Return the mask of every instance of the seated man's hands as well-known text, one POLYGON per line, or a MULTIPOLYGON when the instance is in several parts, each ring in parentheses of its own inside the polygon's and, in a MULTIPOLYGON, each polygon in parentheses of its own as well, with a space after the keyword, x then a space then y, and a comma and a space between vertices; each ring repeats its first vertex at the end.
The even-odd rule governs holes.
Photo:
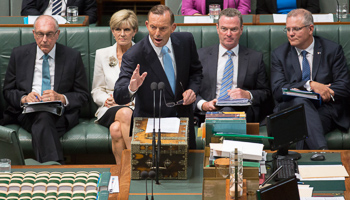
POLYGON ((236 89, 228 90, 228 95, 233 99, 241 99, 239 98, 251 99, 250 93, 248 91, 240 89, 241 88, 234 88, 236 89))
POLYGON ((44 102, 55 101, 61 101, 64 105, 66 104, 66 100, 64 96, 64 95, 58 93, 53 90, 46 90, 42 93, 44 94, 41 96, 40 100, 44 102))
POLYGON ((189 105, 195 101, 196 99, 196 95, 192 89, 190 89, 186 90, 183 94, 183 101, 184 99, 183 105, 189 105))
POLYGON ((133 73, 132 78, 131 76, 129 87, 130 91, 134 92, 138 90, 138 89, 142 84, 145 79, 146 75, 147 77, 147 72, 144 72, 140 77, 139 68, 140 70, 140 66, 139 63, 133 73))
POLYGON ((335 93, 334 92, 332 89, 330 89, 331 84, 326 85, 315 81, 310 81, 310 86, 313 91, 320 94, 323 101, 324 102, 329 102, 331 98, 331 94, 333 97, 335 93))
POLYGON ((214 100, 207 102, 203 103, 202 106, 202 110, 205 111, 216 111, 217 109, 216 105, 215 107, 217 100, 218 99, 214 99, 214 100))
POLYGON ((32 92, 30 93, 26 96, 21 99, 21 102, 22 104, 27 103, 36 102, 40 102, 41 100, 41 99, 40 95, 36 92, 32 92))

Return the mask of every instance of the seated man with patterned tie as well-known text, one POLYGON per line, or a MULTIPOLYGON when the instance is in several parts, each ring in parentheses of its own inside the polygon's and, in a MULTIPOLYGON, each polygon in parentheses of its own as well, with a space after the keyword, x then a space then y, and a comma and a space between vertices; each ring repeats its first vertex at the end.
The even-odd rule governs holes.
POLYGON ((245 111, 246 113, 248 122, 260 122, 268 113, 263 114, 261 107, 265 103, 271 98, 271 94, 265 69, 262 53, 246 48, 238 43, 243 31, 243 25, 242 16, 238 9, 228 8, 220 12, 219 19, 217 25, 217 32, 219 36, 220 44, 216 44, 212 46, 203 48, 198 50, 199 58, 203 66, 203 79, 199 94, 196 100, 196 111, 245 111), (217 107, 216 103, 218 99, 228 99, 230 98, 235 99, 244 98, 252 100, 252 106, 239 107, 237 106, 217 107))
POLYGON ((314 27, 312 14, 308 11, 304 9, 295 9, 288 13, 287 18, 285 31, 289 42, 280 46, 272 52, 271 65, 271 82, 272 92, 277 104, 274 111, 278 111, 288 107, 302 103, 305 107, 305 111, 308 129, 308 138, 303 142, 297 143, 297 149, 327 149, 328 147, 325 138, 325 134, 336 128, 347 131, 350 125, 349 104, 350 91, 349 78, 347 64, 342 47, 338 44, 318 36, 313 36, 314 27), (282 88, 293 88, 301 90, 313 91, 320 94, 323 102, 321 106, 315 106, 310 100, 300 97, 296 97, 286 101, 282 97, 282 88))
POLYGON ((59 37, 60 32, 57 21, 50 16, 42 15, 35 20, 33 33, 36 43, 29 44, 14 48, 12 52, 6 73, 3 90, 4 98, 8 105, 4 114, 4 119, 5 123, 17 122, 32 135, 32 144, 35 156, 39 162, 56 161, 64 163, 64 159, 62 149, 60 142, 60 137, 64 135, 66 131, 78 124, 79 120, 79 109, 89 100, 89 94, 87 80, 80 52, 68 47, 62 45, 56 42, 59 37), (60 101, 65 105, 65 110, 63 116, 58 116, 49 112, 38 112, 22 114, 22 107, 24 103, 35 102, 40 101, 46 102, 51 101, 60 101))
POLYGON ((97 20, 97 5, 96 0, 23 0, 22 3, 22 7, 21 14, 22 16, 35 15, 59 15, 66 16, 66 11, 67 7, 72 6, 77 6, 78 8, 78 14, 81 15, 88 15, 89 17, 89 23, 91 24, 96 22, 97 20))
MULTIPOLYGON (((115 84, 114 99, 117 104, 127 104, 135 98, 135 108, 133 114, 136 117, 153 117, 153 96, 150 86, 152 82, 163 82, 164 84, 161 111, 162 117, 189 117, 189 147, 193 149, 196 147, 194 129, 192 104, 196 98, 196 94, 199 90, 202 77, 202 66, 199 60, 194 39, 191 33, 183 32, 174 32, 176 28, 174 21, 174 15, 170 9, 163 5, 157 5, 152 7, 148 14, 148 19, 145 24, 150 34, 130 48, 123 56, 119 78, 115 84), (183 103, 172 106, 166 105, 164 101, 168 103, 173 102, 177 102, 183 99, 183 103)), ((157 92, 155 100, 156 102, 156 117, 158 117, 159 92, 157 92)))

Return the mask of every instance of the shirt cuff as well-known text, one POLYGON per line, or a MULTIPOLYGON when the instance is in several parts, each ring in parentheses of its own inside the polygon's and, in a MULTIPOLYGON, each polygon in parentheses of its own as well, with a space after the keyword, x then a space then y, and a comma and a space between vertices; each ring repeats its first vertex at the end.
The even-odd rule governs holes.
POLYGON ((65 107, 69 105, 69 102, 66 96, 64 95, 63 95, 65 99, 66 103, 64 106, 65 106, 65 107))
POLYGON ((309 80, 304 84, 304 88, 308 91, 312 91, 310 84, 310 80, 309 80))
POLYGON ((249 91, 248 91, 250 95, 250 99, 251 103, 253 100, 253 96, 251 92, 249 91))
POLYGON ((23 95, 20 100, 20 107, 23 107, 23 104, 21 102, 23 98, 27 96, 28 95, 23 95))
POLYGON ((197 103, 197 107, 200 111, 204 111, 202 109, 202 105, 206 102, 208 101, 206 101, 202 99, 203 100, 201 100, 197 103))
POLYGON ((137 90, 133 92, 133 91, 130 90, 130 86, 129 84, 128 88, 130 96, 131 98, 137 91, 137 90))

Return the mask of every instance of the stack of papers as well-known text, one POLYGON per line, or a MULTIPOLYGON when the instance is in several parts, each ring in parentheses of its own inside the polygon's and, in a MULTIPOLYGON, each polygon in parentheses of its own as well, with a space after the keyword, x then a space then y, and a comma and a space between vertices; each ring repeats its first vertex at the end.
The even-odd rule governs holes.
POLYGON ((247 106, 251 105, 251 101, 248 99, 240 98, 242 99, 234 99, 222 100, 218 100, 216 104, 216 106, 247 106))
POLYGON ((213 152, 214 156, 221 157, 229 157, 229 153, 235 150, 236 147, 240 151, 242 151, 243 155, 243 159, 251 160, 255 160, 259 161, 262 160, 263 150, 263 144, 248 142, 233 141, 229 140, 224 140, 224 142, 222 143, 210 143, 210 149, 213 149, 213 152))
POLYGON ((298 165, 299 169, 300 179, 302 181, 309 181, 330 180, 345 180, 345 177, 349 177, 349 175, 346 170, 344 166, 340 165, 298 165))

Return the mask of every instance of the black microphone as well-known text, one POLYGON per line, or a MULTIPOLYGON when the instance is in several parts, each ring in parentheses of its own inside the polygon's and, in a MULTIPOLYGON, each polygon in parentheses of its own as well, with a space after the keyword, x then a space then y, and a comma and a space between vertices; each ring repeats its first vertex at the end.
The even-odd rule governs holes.
POLYGON ((156 170, 156 184, 160 184, 159 181, 159 176, 158 178, 159 170, 160 155, 161 147, 161 121, 160 123, 161 117, 161 107, 162 93, 165 86, 166 85, 162 82, 159 82, 158 85, 158 90, 160 91, 159 106, 159 120, 158 137, 158 141, 157 145, 158 145, 157 151, 157 155, 156 170))
POLYGON ((337 6, 336 11, 338 15, 337 14, 337 19, 339 23, 340 21, 340 9, 339 2, 340 1, 336 0, 337 6))
POLYGON ((144 199, 148 200, 147 187, 147 180, 149 176, 149 175, 147 171, 142 171, 141 174, 141 178, 146 180, 146 198, 144 199))
POLYGON ((153 93, 153 127, 152 144, 152 167, 156 166, 155 165, 155 159, 156 151, 155 153, 156 149, 155 151, 156 144, 155 137, 155 117, 156 113, 155 109, 156 105, 156 97, 155 97, 158 84, 156 82, 152 82, 150 87, 153 93))
POLYGON ((149 173, 149 177, 151 178, 152 182, 152 193, 151 200, 154 200, 153 191, 153 179, 155 178, 156 174, 155 172, 151 170, 149 173))

